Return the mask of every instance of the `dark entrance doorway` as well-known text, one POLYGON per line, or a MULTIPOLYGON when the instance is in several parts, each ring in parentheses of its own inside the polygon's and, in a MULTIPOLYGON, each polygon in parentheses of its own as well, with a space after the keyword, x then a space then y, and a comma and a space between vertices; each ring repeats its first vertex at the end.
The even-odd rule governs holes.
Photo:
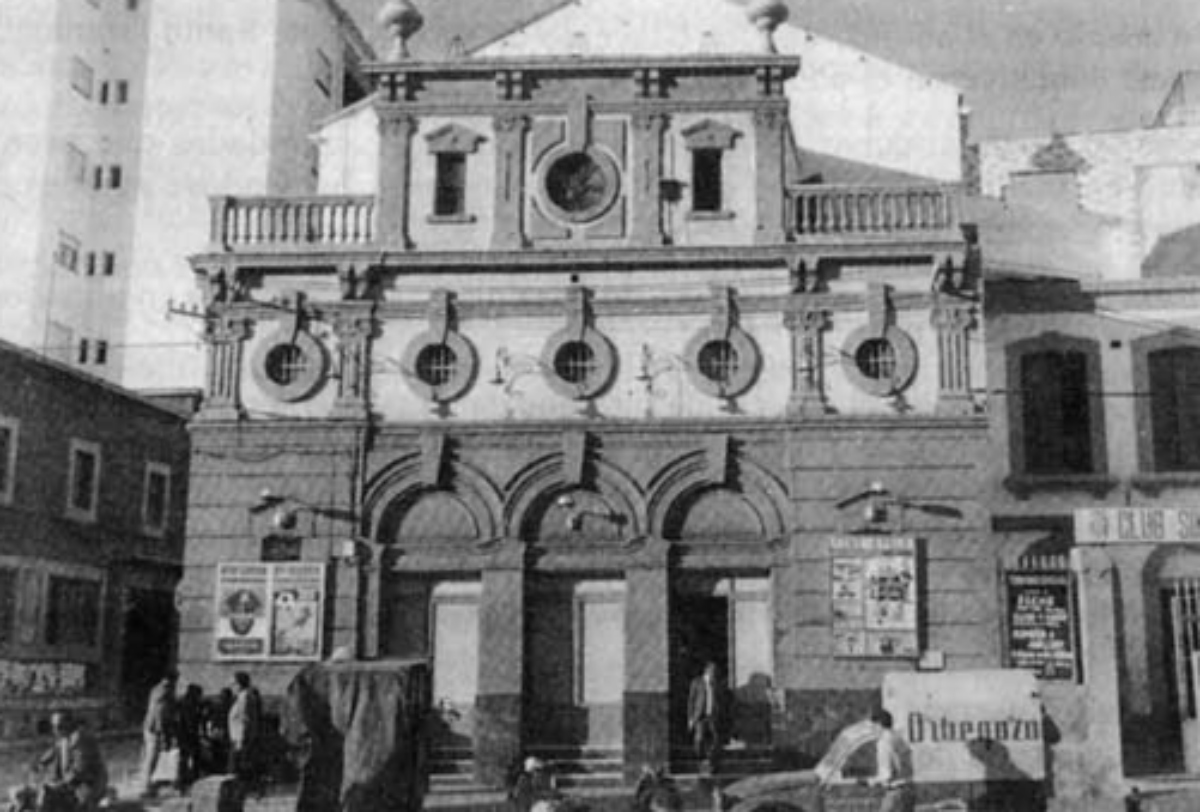
POLYGON ((176 613, 172 592, 157 590, 132 588, 127 591, 124 618, 124 642, 121 667, 122 683, 122 701, 127 719, 138 720, 145 711, 145 704, 150 691, 171 665, 176 626, 176 613))
POLYGON ((729 671, 730 627, 730 603, 728 597, 678 592, 673 595, 670 629, 671 735, 673 752, 688 758, 692 755, 692 744, 687 725, 687 707, 690 682, 702 673, 706 663, 713 662, 717 664, 722 679, 727 679, 729 671))

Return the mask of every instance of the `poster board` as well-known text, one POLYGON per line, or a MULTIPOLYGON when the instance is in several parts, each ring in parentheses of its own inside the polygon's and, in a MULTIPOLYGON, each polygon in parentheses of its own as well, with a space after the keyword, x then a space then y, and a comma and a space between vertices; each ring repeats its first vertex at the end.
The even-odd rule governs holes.
POLYGON ((918 613, 919 580, 915 539, 908 537, 855 535, 831 537, 830 542, 831 582, 831 610, 835 656, 850 658, 915 658, 919 656, 918 613))
POLYGON ((1007 663, 1009 667, 1031 671, 1042 680, 1076 681, 1078 670, 1078 655, 1075 630, 1076 622, 1070 572, 1064 571, 1040 570, 1015 570, 1006 573, 1007 619, 1007 663))
POLYGON ((216 584, 216 615, 214 633, 214 658, 218 660, 258 660, 291 661, 315 660, 321 657, 326 577, 324 563, 302 562, 263 563, 259 562, 223 562, 218 565, 216 584))

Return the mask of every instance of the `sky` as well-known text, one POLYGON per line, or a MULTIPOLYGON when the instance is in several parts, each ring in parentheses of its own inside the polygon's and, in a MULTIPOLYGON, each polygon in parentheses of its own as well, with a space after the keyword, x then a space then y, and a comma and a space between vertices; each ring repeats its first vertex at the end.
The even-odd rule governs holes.
MULTIPOLYGON (((1179 71, 1200 68, 1200 0, 834 0, 825 2, 789 0, 792 22, 819 35, 839 41, 958 87, 972 112, 971 136, 977 140, 1133 128, 1150 123, 1179 71)), ((415 56, 440 58, 456 34, 469 48, 560 4, 563 0, 413 0, 426 18, 426 27, 411 43, 415 56)), ((366 23, 364 27, 376 42, 378 30, 372 19, 382 0, 345 0, 366 23)))

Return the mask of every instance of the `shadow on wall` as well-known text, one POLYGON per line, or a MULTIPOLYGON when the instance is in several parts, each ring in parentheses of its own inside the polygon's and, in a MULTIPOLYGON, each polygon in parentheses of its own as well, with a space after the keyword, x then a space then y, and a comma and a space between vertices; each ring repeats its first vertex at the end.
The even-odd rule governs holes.
POLYGON ((976 739, 967 744, 971 756, 983 765, 985 774, 982 793, 974 798, 971 807, 985 810, 1002 809, 1040 810, 1045 808, 1045 794, 1042 782, 1036 780, 1013 762, 1007 746, 993 739, 976 739))

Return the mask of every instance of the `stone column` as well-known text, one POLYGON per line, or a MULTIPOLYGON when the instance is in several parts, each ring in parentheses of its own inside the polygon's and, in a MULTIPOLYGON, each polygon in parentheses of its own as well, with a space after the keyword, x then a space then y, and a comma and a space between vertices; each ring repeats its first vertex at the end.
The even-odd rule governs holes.
POLYGON ((522 716, 524 667, 525 545, 517 541, 508 541, 485 563, 482 575, 482 592, 479 623, 479 673, 476 704, 475 751, 475 777, 482 785, 503 786, 509 766, 522 752, 522 716))
POLYGON ((938 414, 955 415, 967 415, 975 412, 970 390, 970 361, 968 333, 975 323, 972 307, 964 304, 935 301, 932 322, 937 331, 938 338, 939 386, 936 410, 938 414))
POLYGON ((662 136, 667 120, 665 114, 649 111, 638 111, 632 116, 633 134, 632 203, 633 211, 632 244, 640 246, 662 245, 664 241, 660 187, 662 178, 662 136))
POLYGON ((377 233, 378 239, 385 248, 407 250, 413 247, 408 231, 411 214, 411 141, 416 128, 416 119, 406 112, 381 108, 379 122, 379 147, 377 233))
POLYGON ((375 323, 369 313, 354 314, 342 314, 334 320, 333 328, 338 340, 339 375, 337 382, 337 392, 332 415, 339 418, 366 418, 369 409, 370 341, 375 323))
POLYGON ((824 346, 823 333, 829 324, 828 313, 813 302, 804 298, 798 298, 791 309, 785 313, 784 322, 792 337, 792 387, 787 410, 789 416, 806 417, 820 416, 828 413, 824 387, 824 346))
POLYGON ((496 138, 496 161, 493 227, 491 248, 495 250, 518 250, 526 245, 522 212, 524 201, 523 189, 525 166, 524 148, 525 136, 530 120, 524 115, 507 113, 496 116, 494 123, 496 138))
POLYGON ((250 326, 248 320, 221 316, 209 324, 205 338, 208 345, 205 397, 197 416, 198 420, 236 420, 243 416, 240 399, 240 379, 244 349, 244 341, 250 336, 250 326))
POLYGON ((1117 618, 1116 576, 1118 571, 1105 550, 1092 546, 1080 546, 1071 550, 1071 566, 1078 579, 1083 673, 1086 689, 1084 699, 1086 731, 1077 747, 1081 751, 1055 761, 1057 774, 1067 773, 1072 775, 1056 781, 1056 798, 1062 802, 1079 804, 1078 808, 1114 812, 1124 809, 1125 788, 1120 725, 1120 683, 1118 665, 1121 656, 1117 618))
POLYGON ((649 539, 633 557, 626 569, 625 647, 626 681, 624 696, 624 771, 627 780, 636 780, 642 765, 668 765, 670 756, 669 589, 668 543, 660 539, 649 539))
POLYGON ((369 606, 370 600, 364 601, 364 583, 378 582, 380 569, 379 563, 373 555, 372 560, 360 564, 339 559, 331 555, 329 565, 333 571, 329 580, 333 588, 332 608, 328 641, 326 645, 327 653, 341 647, 349 648, 356 656, 367 657, 375 656, 376 651, 363 640, 367 618, 373 613, 360 611, 360 605, 369 606))
POLYGON ((787 115, 786 108, 778 107, 761 108, 755 112, 756 213, 756 228, 755 243, 760 244, 781 244, 786 238, 784 219, 784 185, 783 145, 784 127, 787 115))

